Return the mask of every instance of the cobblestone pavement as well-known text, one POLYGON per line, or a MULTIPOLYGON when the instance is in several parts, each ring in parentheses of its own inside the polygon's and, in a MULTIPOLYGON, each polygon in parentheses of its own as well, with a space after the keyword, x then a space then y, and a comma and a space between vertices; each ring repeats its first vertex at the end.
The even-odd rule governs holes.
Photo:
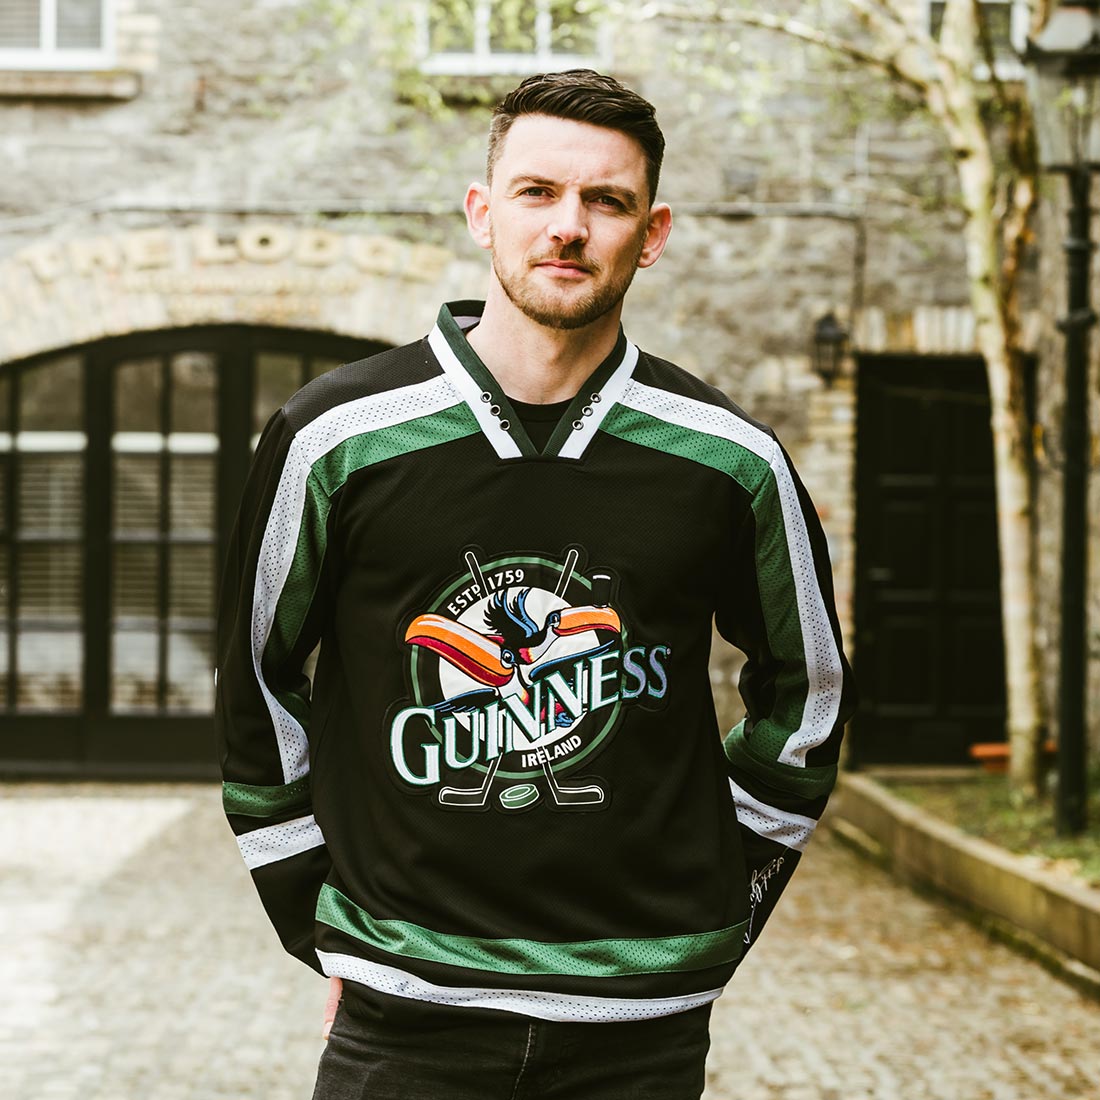
MULTIPOLYGON (((320 1043, 319 1023, 326 982, 280 952, 223 820, 214 786, 11 785, 0 786, 0 1096, 14 1100, 298 1100, 309 1097, 320 1043)), ((934 904, 917 897, 825 836, 815 841, 768 931, 715 1009, 707 1100, 1098 1100, 1100 1096, 1100 1007, 934 904)))

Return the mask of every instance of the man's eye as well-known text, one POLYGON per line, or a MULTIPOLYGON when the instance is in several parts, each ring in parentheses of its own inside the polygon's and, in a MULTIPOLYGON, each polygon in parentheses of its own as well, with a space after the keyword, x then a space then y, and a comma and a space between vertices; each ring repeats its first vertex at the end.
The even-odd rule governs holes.
POLYGON ((521 193, 526 196, 539 197, 547 193, 545 188, 537 186, 533 186, 524 189, 521 193))
POLYGON ((622 208, 622 203, 616 198, 609 195, 598 196, 597 203, 615 208, 622 208))

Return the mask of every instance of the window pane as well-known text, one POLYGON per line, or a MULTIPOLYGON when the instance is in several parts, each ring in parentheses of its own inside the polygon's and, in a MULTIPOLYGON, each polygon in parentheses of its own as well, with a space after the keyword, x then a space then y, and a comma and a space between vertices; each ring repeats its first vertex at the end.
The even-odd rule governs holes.
POLYGON ((8 529, 8 472, 11 459, 8 454, 0 453, 0 533, 5 533, 8 529))
POLYGON ((270 352, 259 352, 256 358, 256 380, 253 411, 253 432, 260 432, 273 412, 284 404, 302 385, 302 356, 270 352))
POLYGON ((430 34, 430 53, 448 52, 471 53, 474 49, 474 16, 475 0, 432 0, 431 7, 430 34))
POLYGON ((192 351, 175 355, 171 362, 172 398, 171 431, 209 433, 217 431, 216 401, 217 397, 217 378, 215 357, 209 353, 192 351))
POLYGON ((83 649, 82 633, 78 630, 64 631, 20 631, 17 640, 16 661, 17 665, 16 688, 18 708, 51 711, 79 709, 82 698, 82 671, 83 649))
POLYGON ((40 0, 1 0, 0 5, 0 48, 37 48, 40 43, 39 34, 40 0))
POLYGON ((171 711, 183 711, 207 713, 213 710, 213 639, 210 633, 173 633, 168 636, 168 666, 167 709, 171 711))
POLYGON ((111 709, 115 711, 146 710, 155 710, 157 706, 157 674, 159 639, 155 632, 132 630, 115 630, 112 635, 111 709))
POLYGON ((115 430, 119 432, 160 432, 162 428, 160 410, 162 391, 162 372, 160 362, 156 359, 146 359, 121 363, 116 367, 115 382, 115 430))
POLYGON ((173 533, 214 534, 216 479, 216 460, 213 456, 199 455, 173 455, 170 459, 170 526, 173 533))
POLYGON ((83 431, 83 375, 81 359, 73 356, 48 362, 24 371, 20 379, 19 430, 24 431, 83 431))
POLYGON ((18 523, 21 534, 81 535, 83 513, 83 454, 29 454, 20 454, 20 474, 18 486, 18 523))
POLYGON ((158 534, 160 527, 160 456, 154 455, 115 454, 113 462, 114 470, 113 499, 113 528, 116 533, 142 534, 148 537, 158 534))
POLYGON ((55 620, 67 622, 81 617, 82 600, 81 555, 79 546, 26 544, 20 550, 20 571, 17 595, 17 615, 20 620, 55 620))
POLYGON ((59 48, 99 49, 101 45, 102 0, 57 0, 57 43, 59 48))
POLYGON ((535 24, 537 10, 536 0, 499 0, 493 7, 490 35, 490 47, 493 52, 535 53, 536 47, 535 24))
POLYGON ((115 545, 113 552, 112 587, 112 619, 116 624, 130 619, 130 626, 138 625, 132 620, 156 620, 158 615, 158 549, 154 545, 115 545))
POLYGON ((214 592, 215 560, 213 546, 173 546, 170 551, 169 613, 173 620, 183 619, 210 621, 214 614, 214 592))
POLYGON ((550 8, 552 20, 552 52, 588 55, 595 55, 597 51, 597 33, 596 22, 591 13, 593 3, 582 0, 550 0, 550 8))

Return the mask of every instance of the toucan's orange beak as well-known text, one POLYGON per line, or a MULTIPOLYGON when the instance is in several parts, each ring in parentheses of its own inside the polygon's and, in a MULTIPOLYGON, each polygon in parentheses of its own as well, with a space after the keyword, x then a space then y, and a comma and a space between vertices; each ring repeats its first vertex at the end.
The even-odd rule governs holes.
POLYGON ((406 643, 421 646, 436 653, 467 675, 483 684, 494 687, 503 687, 512 677, 515 669, 503 663, 500 645, 467 626, 438 615, 429 613, 417 616, 408 627, 405 637, 406 643))
POLYGON ((592 630, 609 630, 620 634, 622 627, 619 615, 610 607, 581 606, 561 609, 559 622, 551 628, 557 635, 570 635, 592 630))

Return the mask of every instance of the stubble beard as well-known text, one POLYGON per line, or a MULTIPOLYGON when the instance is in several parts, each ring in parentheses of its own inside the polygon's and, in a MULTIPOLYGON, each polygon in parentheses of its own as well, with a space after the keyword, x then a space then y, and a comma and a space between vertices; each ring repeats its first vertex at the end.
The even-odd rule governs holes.
MULTIPOLYGON (((555 294, 535 288, 525 277, 534 271, 534 265, 526 262, 526 270, 518 274, 506 272, 499 261, 495 245, 491 249, 492 264, 497 280, 508 299, 526 316, 536 323, 552 329, 573 330, 592 324, 610 312, 624 297, 636 272, 646 238, 641 234, 631 264, 622 276, 575 295, 555 294)), ((540 257, 537 262, 553 259, 581 264, 589 270, 592 278, 598 282, 603 267, 583 256, 583 243, 577 242, 563 248, 558 254, 540 257)))

